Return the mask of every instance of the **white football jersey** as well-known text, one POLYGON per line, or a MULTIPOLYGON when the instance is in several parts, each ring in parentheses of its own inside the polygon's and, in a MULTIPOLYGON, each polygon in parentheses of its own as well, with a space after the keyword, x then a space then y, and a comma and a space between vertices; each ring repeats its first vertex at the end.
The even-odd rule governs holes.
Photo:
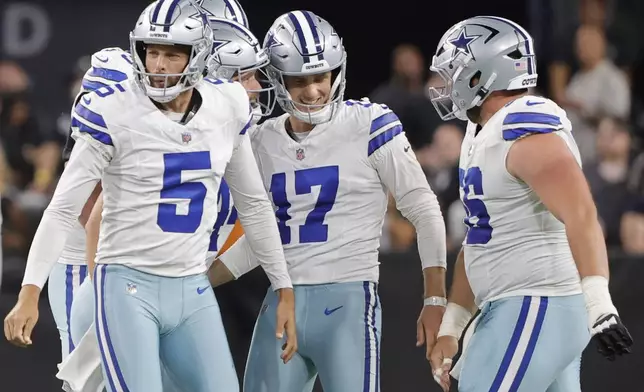
POLYGON ((90 94, 83 96, 75 111, 72 125, 77 138, 82 138, 101 150, 109 161, 102 178, 104 204, 97 258, 97 262, 122 264, 142 271, 164 276, 183 276, 204 272, 207 248, 217 214, 217 196, 220 183, 233 152, 247 137, 246 132, 249 115, 247 94, 240 84, 214 80, 203 81, 196 87, 202 96, 202 105, 193 118, 185 126, 174 122, 160 111, 132 80, 109 87, 103 87, 90 94))
POLYGON ((567 239, 564 225, 549 212, 533 190, 528 185, 511 175, 506 168, 506 157, 513 143, 521 138, 531 134, 552 132, 558 135, 565 141, 581 166, 579 152, 571 132, 571 125, 564 110, 551 101, 542 97, 524 96, 510 103, 500 110, 477 132, 478 125, 469 123, 461 149, 459 168, 460 195, 466 211, 465 224, 469 227, 463 244, 466 271, 477 305, 503 297, 527 295, 540 296, 559 296, 581 293, 580 280, 567 239))
MULTIPOLYGON (((91 58, 91 68, 87 70, 82 80, 80 95, 90 92, 102 87, 125 81, 131 77, 133 73, 132 61, 130 53, 119 48, 106 48, 93 54, 91 58)), ((65 264, 84 265, 86 262, 86 236, 85 231, 80 223, 76 220, 69 235, 62 253, 58 262, 65 264)), ((77 101, 81 97, 77 97, 77 101)))
POLYGON ((316 284, 353 281, 378 281, 379 275, 378 251, 389 191, 396 197, 399 209, 416 225, 420 236, 428 233, 427 209, 435 208, 442 236, 432 233, 428 235, 443 243, 441 257, 441 246, 433 247, 432 238, 425 241, 432 249, 421 254, 439 265, 445 258, 444 227, 436 200, 408 142, 398 117, 385 106, 364 101, 347 101, 342 103, 331 122, 317 125, 300 143, 290 137, 285 128, 287 114, 266 121, 251 131, 252 148, 264 182, 275 209, 286 259, 293 284, 316 284))

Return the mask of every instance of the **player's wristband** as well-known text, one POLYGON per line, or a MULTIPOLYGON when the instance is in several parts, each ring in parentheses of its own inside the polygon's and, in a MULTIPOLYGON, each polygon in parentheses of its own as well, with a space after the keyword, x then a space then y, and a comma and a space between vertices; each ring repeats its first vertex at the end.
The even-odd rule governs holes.
POLYGON ((452 336, 459 340, 472 317, 471 312, 456 303, 450 302, 447 306, 445 313, 438 332, 437 337, 446 336, 452 336))
POLYGON ((589 322, 594 323, 602 316, 608 314, 613 314, 618 315, 617 311, 612 301, 608 287, 608 279, 602 276, 589 276, 582 279, 581 284, 582 290, 584 297, 589 318, 589 322))
POLYGON ((439 306, 446 307, 448 303, 446 298, 444 297, 435 296, 431 296, 424 299, 424 306, 439 306))

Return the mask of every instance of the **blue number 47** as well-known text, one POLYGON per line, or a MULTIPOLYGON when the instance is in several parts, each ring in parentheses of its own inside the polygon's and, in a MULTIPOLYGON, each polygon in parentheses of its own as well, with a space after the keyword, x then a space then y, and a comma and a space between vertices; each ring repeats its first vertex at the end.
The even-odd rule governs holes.
MULTIPOLYGON (((332 209, 336 199, 339 185, 339 166, 326 166, 314 168, 298 170, 294 172, 294 186, 296 195, 310 194, 315 186, 320 186, 317 202, 314 207, 307 216, 303 225, 299 226, 299 243, 313 243, 326 242, 328 238, 328 225, 324 223, 325 216, 332 209)), ((270 191, 274 203, 277 207, 276 215, 282 242, 285 245, 291 243, 291 228, 286 224, 291 218, 288 211, 292 206, 288 199, 286 188, 286 173, 275 173, 272 177, 270 191)))

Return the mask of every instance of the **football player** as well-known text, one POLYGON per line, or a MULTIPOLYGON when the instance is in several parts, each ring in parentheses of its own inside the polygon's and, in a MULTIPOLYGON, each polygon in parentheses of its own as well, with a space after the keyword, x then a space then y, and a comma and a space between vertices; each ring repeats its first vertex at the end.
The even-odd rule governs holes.
MULTIPOLYGON (((379 391, 379 369, 381 326, 381 310, 377 286, 379 273, 378 248, 389 192, 393 194, 401 211, 416 227, 425 281, 425 304, 419 320, 419 341, 431 348, 446 303, 444 282, 445 264, 445 228, 438 203, 407 140, 398 117, 386 106, 364 101, 344 101, 346 53, 339 36, 327 21, 308 11, 293 11, 278 17, 263 42, 270 59, 268 74, 276 88, 277 101, 286 114, 266 121, 251 132, 252 145, 265 187, 271 195, 289 268, 296 292, 299 346, 298 354, 285 366, 276 361, 282 345, 275 341, 272 333, 276 320, 271 309, 276 308, 278 299, 271 291, 267 294, 255 328, 244 379, 244 390, 251 392, 297 392, 311 390, 318 373, 324 390, 379 391)), ((222 263, 214 266, 226 266, 237 277, 257 264, 248 248, 236 245, 221 256, 222 263)))
POLYGON ((462 360, 458 391, 581 391, 579 376, 581 355, 591 336, 599 343, 599 352, 610 359, 628 352, 633 340, 619 318, 608 289, 609 271, 605 244, 594 203, 581 168, 579 152, 566 113, 550 99, 527 94, 537 84, 536 59, 533 40, 526 30, 510 20, 489 16, 466 19, 450 28, 440 40, 430 68, 444 80, 444 89, 430 89, 432 102, 443 119, 469 120, 459 162, 462 201, 465 207, 468 231, 456 263, 450 299, 431 358, 436 378, 446 392, 449 388, 451 362, 458 349, 458 340, 473 313, 480 307, 481 314, 462 360))
MULTIPOLYGON (((85 232, 83 227, 101 190, 100 182, 83 209, 78 222, 74 222, 73 226, 58 262, 53 266, 48 281, 48 298, 61 340, 62 361, 72 351, 91 323, 92 312, 82 317, 82 313, 74 312, 76 299, 83 298, 85 293, 92 290, 90 280, 83 284, 87 276, 93 272, 85 263, 85 232), (78 316, 72 321, 72 312, 78 316)), ((83 79, 81 89, 74 103, 78 103, 82 95, 104 86, 122 82, 132 76, 132 60, 129 53, 120 48, 106 48, 92 55, 91 62, 92 66, 86 73, 83 79)), ((227 18, 248 27, 248 20, 243 9, 236 0, 200 0, 200 4, 209 18, 227 18)), ((217 225, 224 241, 233 227, 234 219, 229 219, 217 225)), ((63 163, 67 163, 75 142, 70 132, 63 153, 63 163)), ((222 180, 219 193, 230 199, 230 192, 226 183, 222 180)), ((28 302, 31 308, 37 307, 38 298, 33 298, 28 302)), ((236 211, 230 206, 228 211, 231 218, 236 218, 236 211)), ((93 296, 79 300, 92 304, 93 296)), ((84 304, 80 309, 86 309, 84 304)))
MULTIPOLYGON (((23 292, 39 292, 46 280, 50 267, 60 255, 70 228, 98 181, 102 180, 104 205, 101 239, 94 279, 96 306, 96 331, 102 355, 103 371, 109 390, 161 390, 160 356, 189 391, 238 390, 238 384, 215 297, 204 273, 207 268, 205 260, 211 231, 216 217, 216 201, 220 180, 224 175, 237 202, 238 214, 255 252, 262 261, 274 288, 282 299, 278 317, 289 338, 294 336, 293 296, 271 205, 262 186, 246 132, 252 119, 248 97, 241 84, 215 79, 202 79, 212 50, 212 33, 206 15, 192 1, 159 0, 145 9, 130 36, 135 78, 85 94, 75 108, 72 124, 76 140, 68 166, 62 175, 55 194, 42 220, 33 242, 23 283, 23 292)), ((5 321, 5 333, 11 342, 21 345, 30 344, 25 325, 32 322, 13 310, 5 321)))

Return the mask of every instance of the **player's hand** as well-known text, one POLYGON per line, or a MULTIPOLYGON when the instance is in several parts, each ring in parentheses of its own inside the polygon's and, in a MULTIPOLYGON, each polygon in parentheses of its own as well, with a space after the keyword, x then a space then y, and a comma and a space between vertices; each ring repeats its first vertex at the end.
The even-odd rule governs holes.
POLYGON ((417 321, 417 348, 425 344, 426 346, 426 358, 429 362, 431 353, 436 340, 436 336, 439 330, 443 316, 445 312, 445 307, 441 306, 429 306, 424 306, 417 321))
POLYGON ((633 343, 632 337, 627 329, 617 314, 610 313, 601 317, 592 324, 591 331, 591 335, 595 343, 600 354, 611 361, 615 360, 617 355, 623 355, 631 352, 630 348, 633 343))
POLYGON ((441 336, 436 342, 430 356, 430 361, 432 368, 434 380, 440 385, 444 392, 449 392, 451 381, 449 373, 451 369, 453 357, 458 353, 458 340, 452 336, 441 336))
POLYGON ((6 339, 11 343, 20 347, 26 347, 32 344, 31 334, 39 316, 38 304, 40 289, 34 286, 29 285, 22 287, 19 297, 18 302, 5 318, 4 323, 4 331, 6 339))
POLYGON ((283 344, 281 358, 285 364, 294 356, 298 349, 297 341, 295 319, 295 300, 294 293, 292 288, 283 288, 278 291, 279 300, 277 308, 276 338, 281 341, 284 337, 284 333, 286 330, 286 342, 283 344))

